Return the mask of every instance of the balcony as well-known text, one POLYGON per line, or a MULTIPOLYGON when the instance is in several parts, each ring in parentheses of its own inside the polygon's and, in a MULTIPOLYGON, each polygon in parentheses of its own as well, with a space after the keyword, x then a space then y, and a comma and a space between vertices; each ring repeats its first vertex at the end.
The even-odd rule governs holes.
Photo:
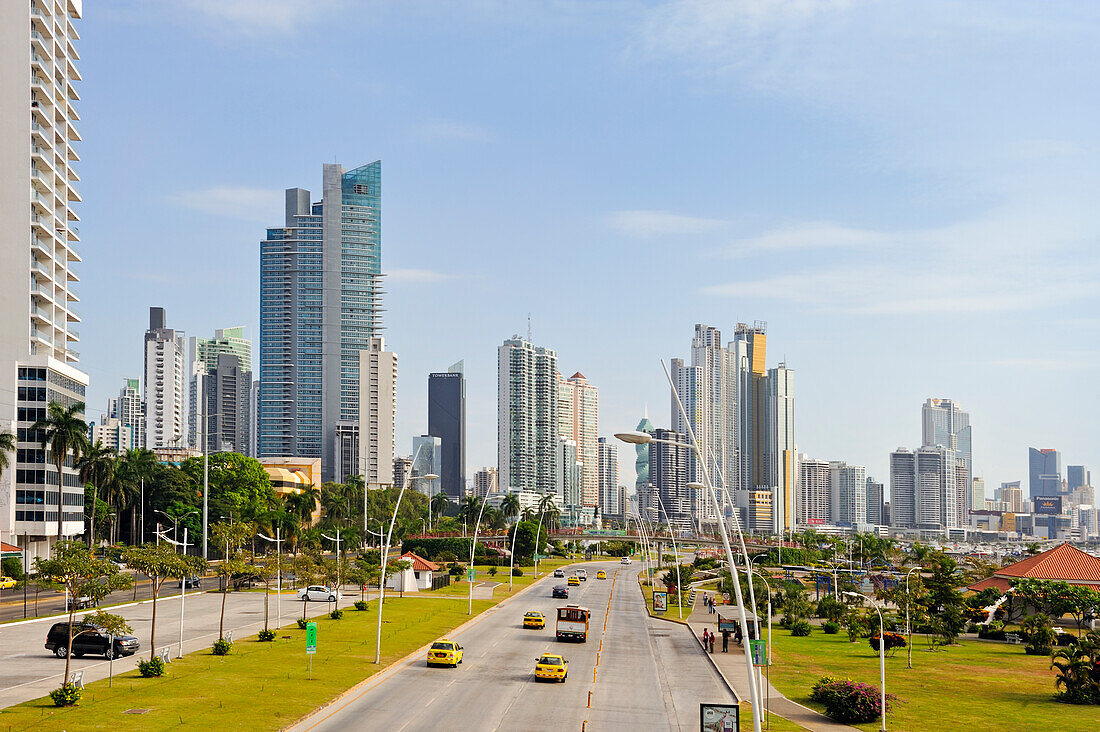
POLYGON ((36 305, 32 304, 30 314, 32 318, 36 318, 44 323, 48 324, 52 323, 52 317, 43 309, 36 305))

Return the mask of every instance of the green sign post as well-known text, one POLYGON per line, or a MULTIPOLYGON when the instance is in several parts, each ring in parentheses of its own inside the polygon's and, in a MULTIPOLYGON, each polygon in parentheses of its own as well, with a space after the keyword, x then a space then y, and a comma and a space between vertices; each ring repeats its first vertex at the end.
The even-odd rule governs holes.
POLYGON ((474 583, 476 575, 476 570, 472 567, 467 569, 467 580, 474 583))
POLYGON ((306 624, 306 651, 308 659, 308 676, 311 681, 312 678, 312 656, 316 653, 317 641, 317 625, 314 621, 306 624))
POLYGON ((752 661, 755 666, 768 666, 766 642, 762 639, 750 640, 750 644, 752 661))

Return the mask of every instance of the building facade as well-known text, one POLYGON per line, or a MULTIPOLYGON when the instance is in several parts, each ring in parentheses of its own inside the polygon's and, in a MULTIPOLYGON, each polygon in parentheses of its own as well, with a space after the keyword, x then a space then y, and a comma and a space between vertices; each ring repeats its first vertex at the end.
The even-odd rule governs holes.
MULTIPOLYGON (((658 520, 663 523, 669 521, 676 525, 689 527, 692 521, 691 506, 691 498, 687 485, 689 481, 689 462, 691 451, 688 447, 655 441, 649 444, 649 470, 650 482, 657 499, 658 520)), ((674 431, 657 428, 653 433, 656 440, 678 443, 686 443, 687 437, 674 431)))
POLYGON ((866 471, 863 466, 849 465, 841 461, 831 461, 829 467, 830 523, 853 527, 866 521, 867 511, 867 482, 866 471))
POLYGON ((582 465, 580 505, 593 509, 599 504, 598 426, 599 401, 597 387, 589 383, 582 373, 578 372, 568 379, 558 378, 558 433, 560 438, 568 438, 576 444, 577 460, 582 465))
MULTIPOLYGON (((98 426, 102 428, 99 438, 105 446, 111 445, 120 454, 126 450, 145 448, 145 409, 141 394, 140 380, 127 378, 124 382, 117 397, 109 399, 107 411, 102 416, 98 426)), ((97 438, 93 429, 93 444, 97 438)))
POLYGON ((146 407, 145 445, 150 449, 185 446, 188 389, 186 339, 185 332, 167 328, 165 309, 160 307, 150 307, 149 327, 144 336, 144 400, 146 407))
POLYGON ((422 435, 413 438, 410 486, 430 497, 441 493, 438 477, 433 479, 427 476, 439 476, 442 460, 442 448, 440 438, 428 435, 422 435))
POLYGON ((396 433, 396 414, 398 363, 397 354, 386 350, 384 338, 379 336, 370 338, 369 349, 360 352, 359 376, 360 384, 358 427, 359 433, 357 459, 352 474, 361 475, 369 490, 395 485, 394 468, 396 433))
POLYGON ((969 480, 966 462, 951 450, 938 445, 933 447, 922 447, 912 452, 902 447, 891 454, 891 526, 918 529, 934 533, 965 527, 969 522, 960 522, 969 480))
POLYGON ((252 364, 251 342, 245 338, 243 326, 216 330, 214 339, 191 337, 189 344, 189 408, 188 421, 189 445, 210 452, 231 451, 249 455, 252 442, 251 436, 252 420, 251 414, 252 364))
POLYGON ((962 461, 966 476, 962 500, 955 503, 957 515, 953 522, 955 526, 964 526, 968 523, 967 515, 973 503, 972 478, 973 467, 972 438, 969 416, 957 403, 949 399, 939 399, 929 398, 922 407, 922 447, 942 446, 954 452, 956 461, 962 461))
POLYGON ((463 363, 459 361, 444 373, 430 373, 428 379, 428 433, 441 439, 441 489, 455 501, 466 492, 466 467, 465 463, 466 441, 466 386, 463 363))
POLYGON ((559 418, 557 357, 555 352, 515 337, 506 341, 498 349, 498 467, 501 490, 509 491, 529 490, 546 493, 555 491, 555 473, 559 418))
POLYGON ((1045 449, 1029 448, 1029 496, 1032 500, 1037 497, 1056 496, 1060 494, 1062 486, 1061 465, 1061 455, 1056 449, 1045 449))
POLYGON ((473 493, 476 497, 485 498, 490 495, 499 493, 498 473, 496 467, 485 467, 475 472, 473 484, 473 493))
POLYGON ((598 476, 599 512, 600 516, 605 518, 622 516, 622 505, 621 488, 619 478, 618 449, 617 445, 605 437, 600 437, 597 444, 598 454, 598 476))
POLYGON ((322 201, 311 203, 311 192, 297 188, 286 190, 284 226, 270 229, 260 247, 260 375, 258 452, 262 455, 295 455, 321 458, 326 481, 335 477, 338 425, 355 425, 359 415, 359 355, 381 328, 381 162, 377 161, 349 171, 337 164, 324 164, 322 201))

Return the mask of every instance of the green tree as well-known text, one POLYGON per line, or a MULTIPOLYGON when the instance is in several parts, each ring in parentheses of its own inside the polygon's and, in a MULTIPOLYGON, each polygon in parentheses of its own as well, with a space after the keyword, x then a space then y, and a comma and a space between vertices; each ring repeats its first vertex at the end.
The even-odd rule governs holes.
POLYGON ((219 640, 224 639, 224 615, 227 593, 235 575, 246 573, 248 566, 247 558, 242 551, 242 547, 251 540, 255 530, 250 524, 236 521, 216 523, 210 527, 211 542, 214 546, 222 548, 225 552, 223 560, 216 566, 216 573, 223 579, 222 594, 219 622, 219 640))
POLYGON ((57 541, 63 541, 63 519, 64 511, 62 466, 70 456, 74 464, 79 461, 87 446, 88 427, 83 418, 85 407, 84 402, 76 402, 66 407, 56 402, 50 402, 47 408, 47 416, 35 422, 31 428, 31 433, 39 433, 42 449, 47 450, 56 470, 58 482, 57 541))
POLYGON ((537 523, 530 521, 520 521, 515 529, 514 544, 515 556, 518 564, 519 557, 528 558, 533 555, 536 547, 536 541, 537 523))
MULTIPOLYGON (((209 455, 209 513, 213 516, 229 516, 246 520, 260 515, 274 504, 275 495, 268 474, 257 460, 232 452, 226 452, 209 455)), ((197 457, 182 461, 180 468, 199 490, 203 484, 203 458, 197 457)))
MULTIPOLYGON (((68 682, 70 670, 70 652, 75 638, 93 629, 85 624, 78 631, 73 627, 78 598, 86 597, 97 603, 114 591, 129 588, 132 578, 119 572, 116 566, 108 561, 95 558, 84 542, 63 540, 55 543, 51 559, 36 558, 34 565, 36 574, 41 581, 62 586, 67 590, 70 600, 68 609, 68 640, 64 653, 66 660, 63 684, 68 682)), ((130 631, 130 627, 122 617, 99 610, 89 618, 87 622, 96 625, 108 633, 118 635, 130 631)))
MULTIPOLYGON (((291 566, 295 579, 295 584, 301 584, 306 587, 315 582, 319 573, 319 555, 312 551, 304 551, 294 556, 291 561, 291 566)), ((307 602, 302 600, 302 619, 305 619, 307 602)))
POLYGON ((98 493, 100 487, 109 483, 114 474, 117 462, 115 452, 103 446, 102 442, 97 440, 94 444, 89 445, 87 449, 77 462, 76 466, 81 480, 86 485, 86 494, 89 488, 91 495, 92 511, 89 518, 88 545, 93 546, 95 542, 95 522, 99 504, 98 493))
POLYGON ((4 471, 9 467, 10 462, 9 454, 16 450, 16 442, 15 435, 5 430, 0 430, 0 476, 2 476, 4 471))
POLYGON ((289 568, 288 557, 277 552, 261 556, 251 555, 247 572, 251 578, 264 585, 264 631, 269 630, 269 598, 272 587, 277 581, 281 570, 285 567, 289 568))
POLYGON ((666 586, 673 588, 678 595, 690 591, 690 586, 695 570, 694 566, 690 564, 682 564, 679 568, 679 574, 677 580, 677 572, 675 567, 664 574, 661 579, 666 586))
POLYGON ((1037 613, 1025 619, 1021 624, 1021 630, 1027 635, 1029 652, 1037 655, 1049 653, 1055 642, 1057 637, 1049 618, 1045 613, 1037 613))
POLYGON ((157 601, 163 585, 169 578, 182 579, 199 574, 205 569, 206 562, 202 558, 179 554, 169 543, 154 544, 130 547, 124 552, 123 559, 128 566, 140 572, 150 580, 152 595, 152 617, 150 631, 150 661, 155 657, 156 646, 155 637, 157 614, 157 601))
POLYGON ((1060 690, 1060 696, 1064 701, 1080 704, 1100 704, 1100 673, 1097 669, 1097 665, 1100 661, 1100 634, 1091 631, 1076 642, 1066 647, 1060 648, 1053 654, 1051 668, 1056 669, 1055 687, 1060 690))
POLYGON ((502 500, 500 510, 507 519, 514 520, 519 515, 521 508, 519 499, 517 494, 513 492, 508 492, 502 500))
MULTIPOLYGON (((126 450, 116 471, 124 483, 124 494, 128 500, 126 502, 130 512, 130 544, 139 544, 138 518, 144 509, 140 497, 154 492, 152 480, 156 472, 157 461, 154 451, 142 448, 126 450)), ((141 520, 145 522, 145 516, 141 516, 141 520)))

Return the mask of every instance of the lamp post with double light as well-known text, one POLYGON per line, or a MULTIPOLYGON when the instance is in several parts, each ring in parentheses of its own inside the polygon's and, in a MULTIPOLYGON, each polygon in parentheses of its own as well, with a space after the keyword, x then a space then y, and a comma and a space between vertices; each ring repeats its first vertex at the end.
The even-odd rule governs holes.
POLYGON ((886 702, 885 679, 885 628, 882 610, 878 604, 872 598, 853 592, 845 591, 843 595, 862 600, 869 600, 878 613, 880 620, 879 646, 880 666, 880 684, 881 722, 880 731, 885 732, 886 728, 886 702))
MULTIPOLYGON (((661 510, 665 516, 672 540, 677 584, 678 617, 682 620, 682 608, 681 591, 682 589, 680 571, 680 561, 676 544, 675 533, 671 525, 669 516, 664 506, 659 494, 658 499, 661 510)), ((658 555, 661 553, 658 547, 658 555)))
POLYGON ((469 571, 470 575, 468 579, 469 588, 468 615, 472 615, 472 596, 474 583, 474 579, 476 572, 474 565, 475 550, 477 538, 484 509, 487 503, 486 499, 482 497, 480 510, 478 515, 473 538, 471 542, 470 553, 469 571))
POLYGON ((923 568, 919 566, 908 569, 906 576, 906 620, 907 650, 907 668, 912 669, 912 635, 910 621, 910 613, 911 597, 909 589, 909 578, 912 573, 923 568))
POLYGON ((275 543, 277 556, 277 628, 281 628, 281 596, 282 592, 281 585, 281 526, 276 526, 276 537, 272 538, 267 536, 262 533, 257 533, 258 537, 269 542, 275 543))

